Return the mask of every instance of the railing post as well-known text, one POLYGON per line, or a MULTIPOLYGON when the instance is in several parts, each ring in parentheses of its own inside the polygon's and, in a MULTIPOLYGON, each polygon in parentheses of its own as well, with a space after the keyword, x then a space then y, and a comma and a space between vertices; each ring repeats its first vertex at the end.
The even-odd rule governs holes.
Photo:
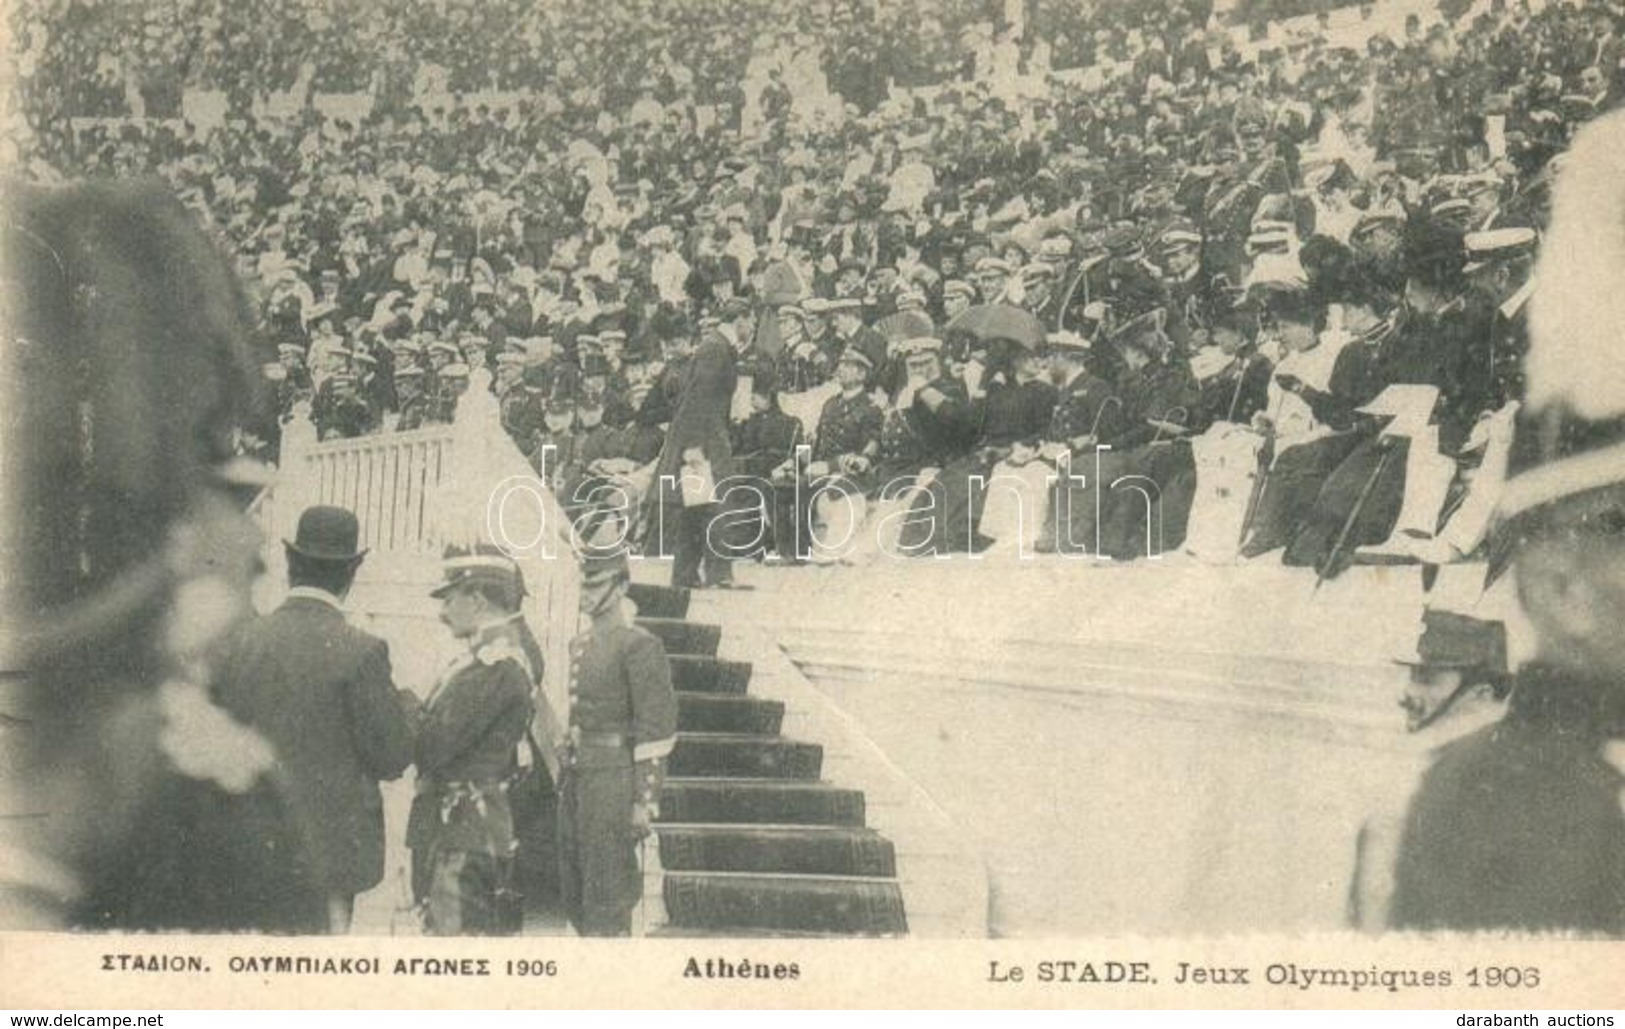
POLYGON ((318 442, 317 430, 311 418, 311 405, 307 400, 294 405, 291 419, 283 426, 279 455, 279 465, 274 487, 276 495, 274 534, 280 538, 291 538, 302 510, 319 499, 312 495, 312 485, 308 467, 310 452, 318 442))

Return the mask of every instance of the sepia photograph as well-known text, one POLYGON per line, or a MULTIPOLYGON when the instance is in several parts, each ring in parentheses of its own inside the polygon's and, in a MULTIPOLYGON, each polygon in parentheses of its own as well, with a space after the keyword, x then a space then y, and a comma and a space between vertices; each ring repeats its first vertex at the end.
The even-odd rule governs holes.
MULTIPOLYGON (((1561 985, 1531 959, 1452 959, 1454 940, 1565 941, 1606 969, 1625 935, 1625 346, 1625 5, 1607 0, 6 0, 0 96, 0 592, 0 966, 25 967, 7 939, 93 945, 101 973, 262 974, 402 972, 396 961, 495 961, 510 980, 551 978, 576 937, 677 946, 669 979, 797 981, 841 945, 886 943, 928 976, 932 954, 970 955, 980 984, 1246 985, 1256 1006, 1385 990, 1424 1006, 1430 986, 1516 991, 1561 985), (1081 940, 1211 941, 1344 939, 1351 956, 1225 962, 1216 950, 986 949, 1081 940), (1376 961, 1377 948, 1421 940, 1432 963, 1376 961), (188 958, 187 941, 226 936, 225 949, 188 958)), ((1097 1004, 1099 995, 1036 994, 1024 1004, 1097 1004)))

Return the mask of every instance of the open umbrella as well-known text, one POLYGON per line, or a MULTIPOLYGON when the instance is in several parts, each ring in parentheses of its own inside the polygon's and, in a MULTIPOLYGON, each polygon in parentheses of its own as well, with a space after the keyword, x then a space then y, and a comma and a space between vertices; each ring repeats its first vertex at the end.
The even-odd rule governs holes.
POLYGON ((974 306, 965 310, 948 323, 946 330, 964 332, 980 342, 1003 339, 1029 350, 1039 349, 1045 340, 1044 327, 1037 317, 1022 308, 1006 303, 994 303, 974 306))

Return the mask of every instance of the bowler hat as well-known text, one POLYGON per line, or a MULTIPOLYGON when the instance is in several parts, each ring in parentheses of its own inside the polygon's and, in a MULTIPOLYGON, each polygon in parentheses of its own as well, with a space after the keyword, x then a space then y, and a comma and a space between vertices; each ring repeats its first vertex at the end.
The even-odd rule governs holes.
POLYGON ((289 551, 309 559, 340 562, 356 561, 366 554, 366 549, 357 549, 359 538, 359 524, 356 515, 347 509, 335 506, 320 505, 307 508, 300 516, 294 540, 283 540, 289 551))

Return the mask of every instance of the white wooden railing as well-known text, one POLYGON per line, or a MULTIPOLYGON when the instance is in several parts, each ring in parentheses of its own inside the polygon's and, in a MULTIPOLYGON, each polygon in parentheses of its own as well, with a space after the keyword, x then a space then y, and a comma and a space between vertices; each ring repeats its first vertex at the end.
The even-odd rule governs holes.
MULTIPOLYGON (((319 443, 303 438, 306 429, 295 420, 284 437, 282 481, 298 491, 304 504, 333 504, 355 511, 361 524, 361 545, 381 554, 439 554, 445 544, 437 525, 437 495, 443 488, 453 448, 453 426, 441 425, 418 430, 319 443)), ((278 503, 279 512, 288 505, 278 503)))
POLYGON ((419 604, 432 578, 438 576, 438 559, 446 547, 505 543, 493 537, 492 498, 502 496, 502 485, 524 482, 501 513, 527 549, 504 547, 522 568, 528 593, 524 611, 547 656, 542 690, 549 704, 541 726, 568 724, 568 644, 579 628, 579 574, 569 545, 567 516, 501 426, 498 404, 486 389, 484 373, 478 373, 461 401, 452 424, 341 440, 317 441, 317 431, 302 408, 284 428, 279 465, 274 482, 250 508, 276 553, 268 553, 267 568, 281 573, 280 541, 293 538, 300 513, 313 504, 339 505, 357 513, 362 545, 370 552, 363 572, 400 580, 386 588, 401 594, 401 606, 419 604))

